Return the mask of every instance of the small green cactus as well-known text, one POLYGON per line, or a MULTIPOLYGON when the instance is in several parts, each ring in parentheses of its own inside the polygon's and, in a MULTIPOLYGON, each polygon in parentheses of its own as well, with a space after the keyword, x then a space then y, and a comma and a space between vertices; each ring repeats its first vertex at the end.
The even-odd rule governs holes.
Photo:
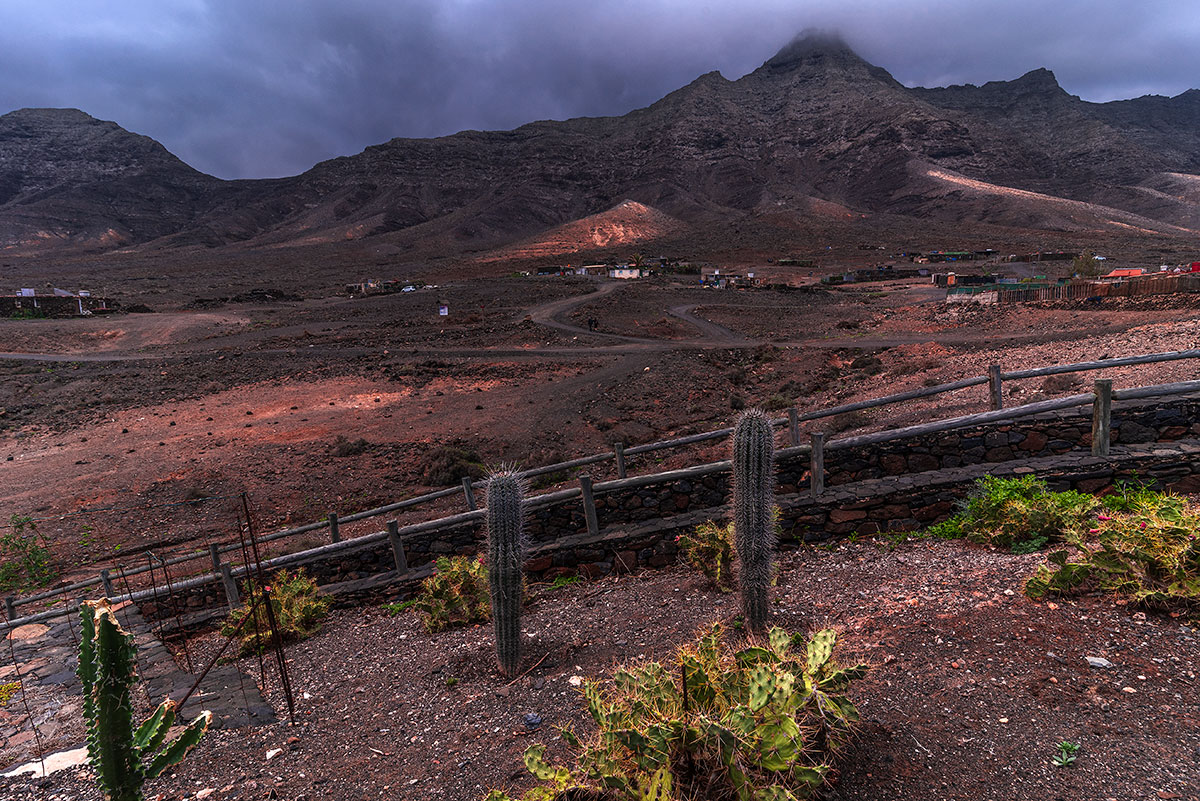
POLYGON ((188 751, 199 742, 212 720, 212 712, 205 711, 187 725, 181 734, 164 747, 166 736, 176 719, 176 703, 170 700, 164 701, 146 721, 134 730, 130 690, 135 681, 136 648, 133 635, 123 630, 118 623, 108 600, 85 601, 80 608, 82 631, 78 675, 83 685, 88 755, 101 789, 110 801, 142 801, 144 780, 154 778, 183 760, 188 751))
POLYGON ((769 611, 768 589, 773 577, 772 567, 775 547, 774 493, 775 485, 774 436, 769 416, 759 409, 749 409, 739 415, 734 428, 732 453, 733 502, 735 544, 739 562, 739 584, 743 611, 749 629, 759 632, 765 630, 769 611))
POLYGON ((506 676, 515 675, 520 661, 520 621, 523 592, 524 541, 523 532, 523 506, 524 486, 520 475, 511 469, 500 469, 490 475, 486 484, 488 571, 496 653, 501 673, 506 676))

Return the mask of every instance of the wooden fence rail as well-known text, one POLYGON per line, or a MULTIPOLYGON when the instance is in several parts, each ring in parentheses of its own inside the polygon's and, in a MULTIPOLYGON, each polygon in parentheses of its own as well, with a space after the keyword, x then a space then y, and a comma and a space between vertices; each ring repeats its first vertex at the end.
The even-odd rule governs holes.
MULTIPOLYGON (((972 420, 965 426, 1008 419, 997 415, 1002 382, 1061 374, 1188 359, 1200 358, 1199 348, 1003 372, 994 366, 988 374, 803 413, 794 408, 788 410, 787 416, 771 420, 774 427, 788 426, 792 448, 799 445, 799 423, 822 419, 845 413, 884 406, 988 384, 993 411, 898 429, 823 442, 824 450, 836 450, 962 427, 955 421, 972 420), (909 432, 898 437, 896 432, 909 432)), ((258 542, 265 543, 320 530, 330 530, 332 544, 339 544, 341 525, 377 517, 452 496, 462 496, 470 514, 473 510, 473 491, 485 486, 486 480, 478 480, 346 515, 331 513, 324 519, 312 523, 277 531, 258 538, 258 542)), ((722 439, 732 434, 732 426, 721 429, 627 447, 619 445, 612 450, 522 471, 526 478, 551 474, 611 461, 616 463, 619 480, 626 480, 629 457, 722 439)), ((45 601, 97 586, 103 586, 103 578, 99 576, 13 600, 14 608, 45 601)), ((170 567, 210 556, 210 551, 199 550, 165 560, 157 565, 122 568, 111 574, 110 579, 119 581, 164 567, 170 567)), ((1091 404, 1092 392, 1013 408, 1010 412, 1035 408, 1018 416, 1091 404)), ((1189 386, 1197 382, 1184 382, 1180 384, 1113 391, 1112 399, 1121 400, 1167 394, 1164 387, 1189 386), (1153 394, 1132 394, 1147 391, 1153 394)), ((218 555, 241 551, 240 542, 214 546, 218 555)), ((554 498, 565 492, 573 496, 581 493, 578 488, 533 497, 554 498)), ((605 487, 609 482, 595 484, 596 489, 605 487)))

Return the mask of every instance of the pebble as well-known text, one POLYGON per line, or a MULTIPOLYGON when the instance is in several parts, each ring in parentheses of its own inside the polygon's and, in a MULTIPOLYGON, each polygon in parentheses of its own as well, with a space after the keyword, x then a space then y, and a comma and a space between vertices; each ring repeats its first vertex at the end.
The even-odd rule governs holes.
POLYGON ((1103 668, 1105 669, 1114 667, 1114 664, 1108 660, 1100 657, 1087 656, 1086 659, 1090 667, 1095 668, 1103 668))
POLYGON ((532 712, 524 715, 523 720, 526 727, 532 730, 538 728, 542 723, 542 718, 537 712, 532 712))

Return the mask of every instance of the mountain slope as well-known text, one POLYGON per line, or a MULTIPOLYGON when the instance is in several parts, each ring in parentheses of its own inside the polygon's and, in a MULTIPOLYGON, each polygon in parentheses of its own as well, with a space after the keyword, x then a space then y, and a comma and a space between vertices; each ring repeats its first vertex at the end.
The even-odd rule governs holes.
POLYGON ((803 215, 815 208, 840 208, 852 215, 888 214, 969 224, 974 222, 1056 230, 1104 230, 1121 225, 1173 234, 1198 227, 1200 204, 1192 180, 1200 171, 1200 91, 1094 105, 1066 93, 1047 70, 1035 70, 1015 80, 937 89, 907 89, 834 38, 808 36, 790 44, 755 71, 733 82, 710 72, 653 104, 623 116, 532 123, 508 132, 469 131, 436 139, 394 139, 353 156, 326 161, 291 179, 226 182, 198 173, 152 141, 75 111, 25 110, 0 117, 0 247, 16 250, 65 245, 98 248, 150 243, 153 247, 316 244, 374 237, 410 252, 460 253, 502 246, 608 210, 628 199, 685 224, 712 226, 786 210, 803 215))

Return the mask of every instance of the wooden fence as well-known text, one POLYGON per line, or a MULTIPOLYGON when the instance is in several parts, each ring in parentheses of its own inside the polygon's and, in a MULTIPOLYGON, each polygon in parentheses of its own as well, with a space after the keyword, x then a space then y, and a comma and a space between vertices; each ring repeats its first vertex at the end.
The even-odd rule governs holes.
MULTIPOLYGON (((1091 405, 1104 413, 1097 423, 1106 434, 1093 436, 1093 453, 1107 456, 1107 430, 1112 401, 1167 396, 1200 391, 1200 380, 1113 391, 1111 381, 1097 380, 1095 391, 1003 409, 1003 381, 1188 359, 1200 358, 1200 348, 1004 372, 994 364, 986 375, 803 413, 792 407, 786 416, 772 420, 774 426, 787 428, 790 446, 779 451, 781 458, 810 455, 812 462, 812 490, 819 494, 824 484, 824 452, 911 438, 976 425, 1009 421, 1045 412, 1091 405), (801 442, 800 423, 988 384, 990 411, 828 441, 822 432, 812 435, 811 445, 801 442)), ((264 567, 279 566, 391 536, 394 549, 399 548, 398 564, 403 555, 402 538, 483 518, 483 511, 477 508, 474 492, 487 482, 464 479, 460 485, 347 515, 331 512, 323 519, 256 538, 260 544, 320 530, 329 530, 330 544, 267 560, 264 567), (373 518, 460 494, 467 509, 463 513, 401 527, 393 520, 386 531, 378 531, 348 540, 341 537, 340 525, 373 518)), ((527 503, 531 510, 582 497, 586 500, 595 492, 632 488, 729 469, 726 461, 639 476, 628 476, 628 457, 727 438, 733 431, 731 427, 629 447, 617 443, 613 450, 522 471, 527 478, 614 461, 618 479, 593 484, 590 475, 580 475, 578 486, 532 496, 527 503)), ((114 582, 152 570, 207 559, 212 570, 177 585, 177 589, 210 581, 215 574, 229 589, 235 576, 246 575, 249 567, 222 561, 223 554, 242 551, 242 543, 233 542, 124 571, 101 570, 98 576, 20 598, 4 598, 8 621, 4 628, 63 615, 67 611, 56 609, 18 618, 20 607, 74 598, 81 591, 100 586, 107 597, 116 598, 114 582)), ((597 526, 594 505, 586 518, 589 530, 597 526)), ((121 596, 138 600, 151 597, 149 590, 121 596)))

